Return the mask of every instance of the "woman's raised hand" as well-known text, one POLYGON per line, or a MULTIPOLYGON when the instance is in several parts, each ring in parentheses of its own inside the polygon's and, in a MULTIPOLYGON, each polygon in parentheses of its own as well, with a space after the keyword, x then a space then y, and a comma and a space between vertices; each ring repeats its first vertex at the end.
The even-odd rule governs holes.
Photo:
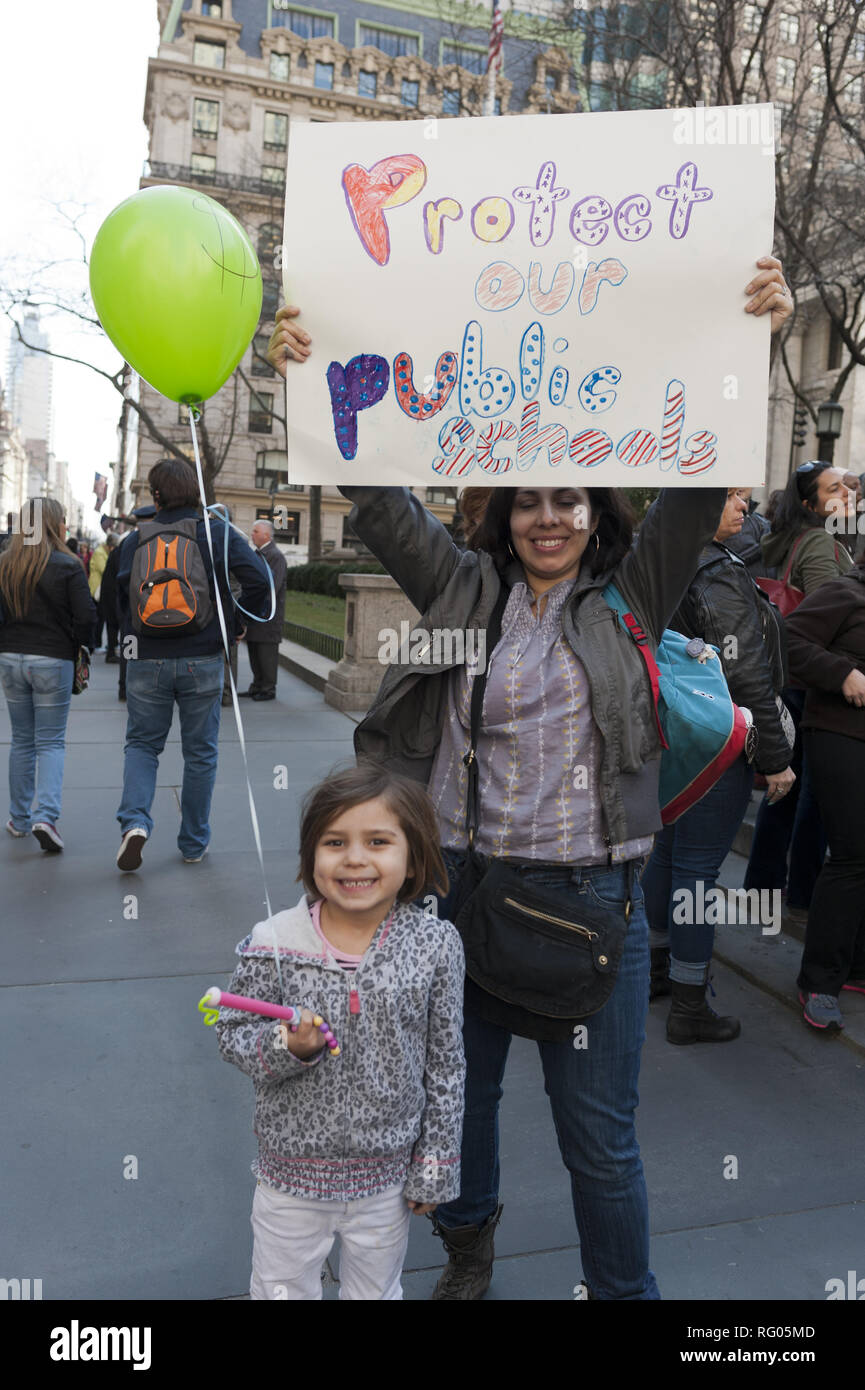
POLYGON ((745 293, 753 296, 745 307, 746 312, 759 316, 771 310, 771 333, 777 332, 787 319, 791 317, 794 305, 792 294, 784 278, 782 264, 776 257, 766 256, 757 260, 758 272, 745 288, 745 293))
POLYGON ((309 355, 311 338, 298 324, 293 322, 302 311, 296 306, 284 306, 276 313, 275 326, 270 338, 266 355, 268 362, 282 377, 286 377, 287 363, 290 358, 303 363, 309 355))

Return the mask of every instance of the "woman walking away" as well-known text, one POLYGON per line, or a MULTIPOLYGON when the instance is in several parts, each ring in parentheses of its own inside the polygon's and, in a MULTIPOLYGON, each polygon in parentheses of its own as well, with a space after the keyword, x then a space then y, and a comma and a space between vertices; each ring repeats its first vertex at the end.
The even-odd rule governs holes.
POLYGON ((54 499, 30 499, 21 510, 20 524, 0 558, 0 674, 9 709, 13 735, 9 758, 10 815, 6 828, 17 839, 32 832, 44 851, 61 852, 64 844, 58 830, 65 751, 65 735, 78 647, 92 647, 97 614, 81 564, 65 544, 66 526, 62 505, 54 499))
MULTIPOLYGON (((746 889, 786 890, 787 911, 793 919, 806 916, 815 883, 825 856, 826 840, 811 782, 799 727, 804 706, 805 692, 795 683, 783 691, 783 699, 798 730, 790 765, 798 780, 784 799, 760 803, 744 885, 746 889)), ((791 476, 773 514, 770 534, 762 539, 763 556, 768 570, 807 596, 824 583, 845 573, 853 566, 848 550, 825 525, 833 515, 855 515, 855 496, 844 484, 844 471, 820 460, 803 463, 791 476)))
POLYGON ((808 916, 802 964, 798 982, 805 1021, 814 1028, 832 1033, 843 1027, 839 1004, 842 990, 865 994, 865 561, 860 561, 846 576, 821 585, 788 620, 790 672, 808 689, 802 723, 807 758, 831 853, 815 885, 808 916))
MULTIPOLYGON (((695 907, 699 903, 714 904, 713 890, 746 809, 754 783, 753 750, 745 750, 698 803, 658 835, 642 881, 650 929, 651 997, 673 993, 666 1031, 669 1043, 726 1042, 739 1036, 739 1020, 718 1016, 705 1000, 714 941, 714 918, 695 907)), ((784 633, 780 616, 751 578, 745 563, 726 545, 741 529, 748 504, 742 490, 731 488, 714 540, 702 552, 695 577, 669 625, 689 638, 699 638, 717 647, 733 700, 752 714, 756 736, 756 768, 767 776, 770 805, 787 794, 796 780, 789 766, 790 744, 781 722, 777 698, 785 684, 784 633)))

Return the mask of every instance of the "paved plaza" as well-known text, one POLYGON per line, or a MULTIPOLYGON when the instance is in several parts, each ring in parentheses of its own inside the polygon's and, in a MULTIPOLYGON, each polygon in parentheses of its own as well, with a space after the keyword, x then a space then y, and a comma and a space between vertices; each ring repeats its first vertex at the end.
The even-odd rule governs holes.
MULTIPOLYGON (((139 873, 121 876, 114 864, 126 708, 116 698, 116 670, 95 656, 91 689, 72 701, 61 826, 67 852, 45 857, 33 840, 0 839, 2 1043, 0 1162, 4 1176, 0 1277, 42 1279, 44 1299, 220 1299, 244 1297, 249 1275, 253 1091, 247 1078, 224 1063, 195 1006, 206 987, 229 981, 235 945, 264 914, 261 878, 253 844, 241 754, 231 709, 224 709, 210 855, 199 865, 183 865, 176 844, 181 758, 176 722, 160 768, 153 832, 139 873)), ((650 1196, 652 1263, 665 1299, 824 1300, 829 1279, 865 1274, 865 1115, 861 1101, 865 1051, 851 1043, 814 1036, 754 967, 716 965, 717 1007, 742 1018, 742 1037, 731 1045, 674 1047, 664 1040, 665 1002, 652 1006, 643 1063, 639 1128, 650 1196)), ((559 1158, 534 1044, 516 1039, 511 1053, 502 1114, 502 1218, 492 1299, 570 1300, 581 1273, 569 1182, 559 1158)), ((337 761, 351 757, 352 719, 328 707, 318 691, 283 670, 276 703, 242 704, 270 892, 275 909, 296 902, 297 821, 300 796, 337 761)), ((427 1299, 444 1259, 426 1218, 414 1219, 404 1288, 409 1299, 427 1299)), ((5 779, 10 724, 0 698, 0 775, 5 779)), ((862 1028, 865 1000, 844 998, 844 1010, 862 1028)), ((247 683, 246 653, 241 651, 241 687, 247 683)), ((774 948, 758 941, 754 958, 774 948)), ((776 942, 773 970, 785 957, 776 942)))

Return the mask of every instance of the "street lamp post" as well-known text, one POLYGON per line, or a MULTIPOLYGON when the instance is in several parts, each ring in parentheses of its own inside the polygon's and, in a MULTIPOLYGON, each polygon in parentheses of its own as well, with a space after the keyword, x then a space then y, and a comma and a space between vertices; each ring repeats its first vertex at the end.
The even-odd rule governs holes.
POLYGON ((823 461, 832 463, 834 457, 835 442, 840 437, 842 430, 844 409, 838 402, 830 401, 823 404, 818 408, 816 429, 818 440, 818 456, 823 461))

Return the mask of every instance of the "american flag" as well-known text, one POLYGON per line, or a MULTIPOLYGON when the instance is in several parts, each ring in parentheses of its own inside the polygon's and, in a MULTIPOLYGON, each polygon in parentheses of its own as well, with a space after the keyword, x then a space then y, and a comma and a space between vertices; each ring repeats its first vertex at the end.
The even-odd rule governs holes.
POLYGON ((499 4, 499 0, 493 0, 493 7, 486 72, 489 73, 490 69, 497 70, 501 68, 502 62, 501 56, 503 35, 503 16, 499 4))

